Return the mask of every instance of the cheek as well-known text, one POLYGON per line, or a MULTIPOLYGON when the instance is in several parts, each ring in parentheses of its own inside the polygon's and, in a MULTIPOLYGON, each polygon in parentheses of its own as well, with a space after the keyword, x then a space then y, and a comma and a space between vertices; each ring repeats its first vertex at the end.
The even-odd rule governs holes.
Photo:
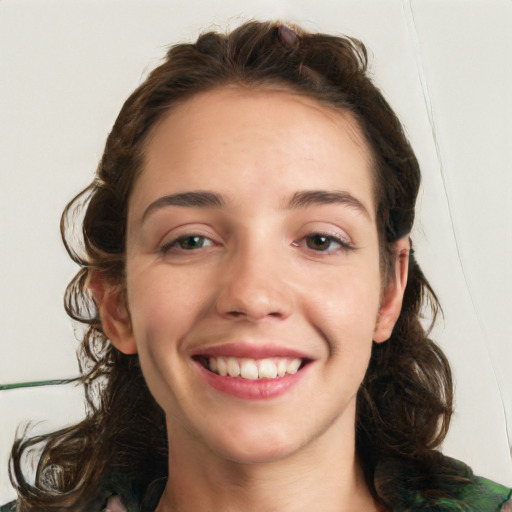
POLYGON ((324 288, 319 286, 309 302, 308 321, 322 337, 326 342, 327 355, 332 373, 331 377, 341 386, 350 386, 353 392, 357 389, 366 371, 373 344, 373 336, 379 308, 380 286, 378 276, 374 279, 365 279, 352 273, 337 280, 331 279, 324 288), (340 374, 345 375, 346 379, 339 379, 340 374))
POLYGON ((183 359, 180 352, 187 335, 192 329, 201 313, 204 300, 200 292, 204 289, 193 282, 183 273, 170 272, 169 268, 154 265, 143 269, 127 267, 127 291, 131 322, 143 375, 153 396, 164 410, 177 412, 176 403, 179 399, 175 390, 184 389, 182 366, 183 359))
POLYGON ((311 310, 319 319, 323 318, 326 324, 356 332, 359 331, 363 332, 368 329, 372 332, 377 318, 380 296, 380 284, 377 278, 370 280, 358 277, 355 273, 342 278, 332 278, 327 280, 322 287, 319 282, 315 291, 310 298, 311 310))
POLYGON ((214 287, 211 274, 196 270, 192 271, 184 268, 173 268, 163 264, 150 266, 139 271, 136 265, 127 268, 127 287, 128 301, 135 339, 138 345, 142 343, 146 344, 150 343, 154 346, 167 345, 170 341, 174 344, 178 343, 201 317, 205 316, 210 309, 213 302, 212 291, 214 287))

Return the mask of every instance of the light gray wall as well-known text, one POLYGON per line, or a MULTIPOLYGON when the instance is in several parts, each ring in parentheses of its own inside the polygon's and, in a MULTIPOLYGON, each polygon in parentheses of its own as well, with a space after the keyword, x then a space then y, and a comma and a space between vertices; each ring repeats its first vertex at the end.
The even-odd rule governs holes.
MULTIPOLYGON (((475 472, 511 486, 512 480, 511 442, 512 438, 512 335, 508 324, 512 315, 512 93, 512 3, 508 0, 263 0, 183 1, 3 0, 0 4, 0 384, 68 378, 76 374, 74 331, 61 306, 64 287, 75 271, 59 242, 58 220, 65 203, 91 179, 108 132, 124 99, 163 55, 168 44, 192 38, 208 27, 232 27, 250 18, 292 20, 312 30, 348 34, 362 39, 369 47, 375 79, 403 121, 422 165, 424 181, 414 235, 418 258, 444 305, 445 319, 433 333, 453 364, 457 388, 455 418, 443 450, 473 466, 475 472)), ((18 423, 29 420, 42 421, 34 430, 41 433, 75 421, 83 415, 82 390, 62 385, 0 390, 0 504, 13 496, 6 473, 6 460, 18 423)))

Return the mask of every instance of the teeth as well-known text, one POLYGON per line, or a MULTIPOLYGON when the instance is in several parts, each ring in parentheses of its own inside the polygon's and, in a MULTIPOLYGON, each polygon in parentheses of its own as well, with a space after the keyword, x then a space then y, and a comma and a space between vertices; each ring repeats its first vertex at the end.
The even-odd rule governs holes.
POLYGON ((286 370, 287 366, 286 360, 282 359, 281 358, 278 362, 277 367, 277 375, 280 377, 284 376, 286 374, 286 370))
POLYGON ((242 361, 241 370, 241 376, 245 379, 255 380, 258 379, 258 369, 256 364, 254 360, 246 359, 242 361))
POLYGON ((268 359, 264 359, 259 361, 258 368, 259 378, 276 378, 277 374, 277 368, 276 364, 272 361, 268 359))
POLYGON ((230 356, 227 360, 227 369, 229 376, 233 377, 237 377, 241 374, 241 369, 236 359, 230 356))
POLYGON ((227 376, 228 372, 227 368, 227 364, 225 360, 222 358, 217 358, 217 373, 222 376, 227 376))
POLYGON ((302 364, 302 360, 298 358, 270 358, 258 360, 247 358, 240 359, 233 357, 213 357, 208 359, 208 367, 212 372, 222 376, 239 377, 250 380, 263 379, 273 379, 277 377, 282 377, 288 374, 296 374, 302 364))
POLYGON ((297 373, 298 370, 300 366, 301 362, 299 359, 295 359, 291 360, 287 367, 287 373, 293 374, 297 373))

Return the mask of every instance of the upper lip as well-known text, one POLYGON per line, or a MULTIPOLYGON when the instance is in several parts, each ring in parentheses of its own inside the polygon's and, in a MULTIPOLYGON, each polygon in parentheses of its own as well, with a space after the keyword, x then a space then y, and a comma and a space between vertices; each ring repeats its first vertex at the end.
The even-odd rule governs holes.
POLYGON ((195 352, 193 356, 212 357, 220 357, 218 356, 230 357, 260 359, 275 357, 282 357, 304 359, 312 359, 311 357, 297 349, 281 346, 274 344, 268 344, 241 342, 230 342, 201 349, 195 352))

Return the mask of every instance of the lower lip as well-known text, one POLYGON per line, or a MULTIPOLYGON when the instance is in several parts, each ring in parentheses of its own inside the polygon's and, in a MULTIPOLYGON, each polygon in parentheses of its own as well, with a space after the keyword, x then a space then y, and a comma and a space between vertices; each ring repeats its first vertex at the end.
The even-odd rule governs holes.
POLYGON ((287 392, 301 380, 310 365, 308 364, 296 373, 272 379, 262 379, 252 380, 218 375, 206 369, 199 362, 195 362, 201 375, 212 388, 223 393, 239 398, 250 400, 268 400, 282 395, 287 392))

